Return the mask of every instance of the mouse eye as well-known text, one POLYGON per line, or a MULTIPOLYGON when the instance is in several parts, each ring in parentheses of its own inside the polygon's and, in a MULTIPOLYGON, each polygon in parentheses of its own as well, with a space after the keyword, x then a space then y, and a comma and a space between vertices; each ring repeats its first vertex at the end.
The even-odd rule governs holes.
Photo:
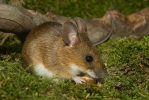
POLYGON ((88 54, 85 58, 86 61, 88 62, 92 62, 93 61, 93 57, 89 55, 88 54))

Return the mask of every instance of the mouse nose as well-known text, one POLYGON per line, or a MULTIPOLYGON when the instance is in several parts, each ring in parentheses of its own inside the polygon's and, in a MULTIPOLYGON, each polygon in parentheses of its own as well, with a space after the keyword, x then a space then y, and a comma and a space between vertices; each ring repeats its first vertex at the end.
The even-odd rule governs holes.
POLYGON ((101 67, 94 67, 94 69, 93 69, 95 73, 95 74, 97 77, 98 78, 94 78, 94 80, 97 84, 99 81, 102 85, 104 83, 104 79, 106 75, 107 71, 106 72, 106 68, 104 64, 103 63, 101 67))
POLYGON ((103 63, 101 67, 94 67, 93 70, 95 74, 97 77, 98 78, 104 78, 105 76, 106 69, 104 65, 103 63))

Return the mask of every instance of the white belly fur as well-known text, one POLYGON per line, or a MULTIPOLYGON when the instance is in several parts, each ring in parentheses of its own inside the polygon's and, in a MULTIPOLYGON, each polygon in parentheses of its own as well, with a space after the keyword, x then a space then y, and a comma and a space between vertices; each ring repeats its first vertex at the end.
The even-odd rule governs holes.
POLYGON ((44 65, 40 64, 39 64, 35 66, 34 69, 34 70, 36 73, 38 75, 49 78, 53 77, 53 74, 44 67, 44 65))

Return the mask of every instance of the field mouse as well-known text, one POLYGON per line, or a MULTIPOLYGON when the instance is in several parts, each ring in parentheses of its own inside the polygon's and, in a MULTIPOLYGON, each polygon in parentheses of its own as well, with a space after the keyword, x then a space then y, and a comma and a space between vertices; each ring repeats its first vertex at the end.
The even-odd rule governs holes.
POLYGON ((63 25, 56 22, 47 22, 40 25, 33 29, 26 38, 22 51, 23 63, 25 63, 23 65, 26 69, 28 66, 32 66, 31 69, 34 72, 38 75, 49 78, 54 77, 54 76, 60 79, 72 79, 74 80, 76 84, 81 84, 86 82, 85 80, 81 78, 80 74, 83 73, 87 75, 93 79, 104 78, 104 67, 100 56, 99 53, 93 45, 89 39, 87 35, 87 29, 85 24, 82 19, 78 18, 74 18, 74 22, 65 22, 63 25))

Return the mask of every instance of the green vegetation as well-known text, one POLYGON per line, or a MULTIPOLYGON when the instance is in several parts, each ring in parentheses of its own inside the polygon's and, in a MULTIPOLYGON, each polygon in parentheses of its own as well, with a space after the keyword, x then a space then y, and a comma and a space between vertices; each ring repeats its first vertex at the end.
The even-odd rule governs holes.
MULTIPOLYGON (((26 72, 26 70, 22 68, 21 63, 21 50, 22 44, 18 41, 14 41, 8 42, 4 45, 0 47, 0 99, 3 100, 50 100, 48 99, 55 100, 72 100, 76 99, 80 100, 84 99, 95 100, 95 99, 100 100, 149 100, 149 41, 149 37, 145 37, 141 39, 137 38, 122 38, 120 37, 116 39, 111 39, 107 42, 102 44, 97 47, 103 58, 104 62, 107 67, 108 75, 105 82, 101 87, 96 85, 76 85, 70 82, 64 83, 66 82, 56 83, 56 84, 51 81, 35 75, 26 72)), ((52 2, 52 0, 25 0, 25 4, 24 7, 38 11, 44 13, 48 11, 51 11, 61 15, 70 16, 79 16, 85 18, 89 18, 102 16, 109 8, 116 8, 121 12, 125 14, 129 14, 145 7, 149 6, 149 0, 108 0, 104 1, 98 0, 85 1, 81 0, 56 0, 52 2)))
POLYGON ((51 0, 24 0, 25 2, 25 3, 24 7, 30 9, 44 13, 49 12, 47 11, 53 12, 60 15, 75 17, 78 16, 78 17, 87 18, 99 17, 103 16, 108 9, 114 8, 120 11, 121 13, 126 14, 130 14, 137 11, 141 9, 149 6, 149 0, 89 0, 91 1, 85 0, 51 0))

